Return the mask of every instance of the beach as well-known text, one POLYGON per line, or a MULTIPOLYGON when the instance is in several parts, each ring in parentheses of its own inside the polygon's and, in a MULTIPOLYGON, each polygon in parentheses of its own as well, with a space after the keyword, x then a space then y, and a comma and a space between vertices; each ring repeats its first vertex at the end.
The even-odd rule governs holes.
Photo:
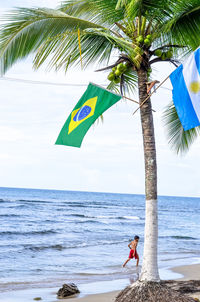
MULTIPOLYGON (((120 291, 114 291, 112 292, 99 294, 86 296, 87 297, 78 298, 74 298, 59 300, 61 302, 109 302, 113 302, 120 291)), ((183 275, 183 277, 177 280, 187 281, 190 280, 200 280, 200 264, 195 264, 191 265, 188 265, 176 267, 172 268, 172 272, 173 271, 176 273, 183 275)), ((191 294, 192 297, 200 299, 200 291, 199 293, 191 294)))
MULTIPOLYGON (((34 301, 34 298, 41 298, 41 301, 56 302, 113 302, 120 291, 123 287, 118 290, 103 292, 110 289, 108 284, 107 289, 104 288, 105 283, 101 283, 102 288, 98 287, 96 290, 99 294, 85 294, 83 297, 83 293, 64 299, 57 299, 56 295, 58 288, 49 288, 41 289, 43 288, 33 289, 29 289, 9 292, 0 294, 0 301, 5 302, 25 302, 34 301), (102 292, 99 291, 102 290, 102 292)), ((171 271, 180 274, 180 278, 176 280, 179 281, 200 280, 200 264, 193 264, 191 265, 187 265, 175 267, 171 268, 171 271)), ((199 293, 190 294, 191 297, 200 299, 200 291, 199 293)), ((91 283, 87 285, 89 286, 94 287, 96 285, 91 283)), ((93 288, 94 293, 96 288, 93 288)), ((116 280, 117 285, 118 280, 116 280)), ((112 282, 115 283, 115 280, 112 282)))
POLYGON ((172 268, 172 272, 173 271, 182 275, 184 276, 178 280, 200 280, 200 264, 191 264, 193 265, 188 265, 180 266, 172 268))
MULTIPOLYGON (((58 302, 56 294, 63 284, 72 282, 77 285, 81 293, 77 296, 66 300, 83 301, 112 300, 118 292, 137 279, 141 269, 144 243, 145 205, 145 195, 84 192, 6 188, 0 188, 1 217, 0 268, 0 302, 31 302, 36 297, 41 297, 44 302, 58 302), (141 236, 137 251, 140 256, 140 262, 137 270, 133 260, 123 269, 122 265, 129 255, 128 244, 135 234, 141 236)), ((161 280, 186 278, 191 274, 190 279, 198 279, 199 267, 193 264, 200 262, 199 241, 199 220, 200 202, 199 198, 159 196, 158 217, 159 215, 158 264, 161 280)))

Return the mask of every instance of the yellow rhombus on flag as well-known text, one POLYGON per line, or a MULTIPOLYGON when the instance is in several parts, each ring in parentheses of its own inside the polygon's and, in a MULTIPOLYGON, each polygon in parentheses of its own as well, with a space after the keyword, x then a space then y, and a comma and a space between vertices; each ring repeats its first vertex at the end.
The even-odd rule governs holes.
POLYGON ((55 144, 60 145, 65 145, 77 147, 80 147, 83 139, 85 135, 90 127, 100 115, 117 102, 121 99, 121 96, 111 92, 101 87, 94 84, 90 83, 79 101, 71 113, 64 125, 57 139, 55 144))
POLYGON ((69 124, 69 127, 68 134, 72 132, 77 126, 87 119, 93 115, 94 115, 96 103, 98 98, 97 96, 88 100, 79 108, 73 111, 72 110, 71 116, 71 120, 69 124), (84 113, 84 117, 83 115, 84 113), (82 116, 82 120, 81 118, 82 116))

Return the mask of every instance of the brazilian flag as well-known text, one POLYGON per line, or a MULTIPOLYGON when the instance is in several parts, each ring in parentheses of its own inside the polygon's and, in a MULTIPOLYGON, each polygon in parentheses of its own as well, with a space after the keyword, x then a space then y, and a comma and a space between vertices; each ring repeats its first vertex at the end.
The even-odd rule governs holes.
POLYGON ((100 87, 94 84, 90 83, 79 101, 76 105, 66 121, 59 135, 55 144, 60 145, 65 145, 77 147, 80 147, 83 139, 85 135, 90 127, 100 115, 122 98, 120 96, 100 87))

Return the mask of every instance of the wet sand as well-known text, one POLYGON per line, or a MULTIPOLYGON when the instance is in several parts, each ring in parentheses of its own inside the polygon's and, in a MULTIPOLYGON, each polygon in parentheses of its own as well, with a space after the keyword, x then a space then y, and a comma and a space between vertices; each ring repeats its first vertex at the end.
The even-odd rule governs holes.
MULTIPOLYGON (((61 302, 113 302, 120 291, 116 291, 112 292, 93 295, 89 295, 85 297, 80 298, 76 297, 77 298, 71 298, 63 300, 58 300, 61 302)), ((195 265, 190 265, 175 267, 171 269, 174 272, 183 275, 183 277, 176 280, 200 280, 200 264, 193 264, 195 265)), ((200 292, 191 295, 192 297, 200 299, 200 292)))
MULTIPOLYGON (((57 299, 56 294, 59 288, 46 288, 44 289, 40 288, 36 289, 18 290, 9 291, 9 292, 0 293, 0 302, 33 302, 35 297, 40 297, 42 298, 41 302, 43 301, 48 302, 114 302, 116 297, 121 290, 112 291, 104 293, 105 287, 102 283, 102 293, 98 294, 90 294, 83 296, 79 295, 65 299, 57 299)), ((172 268, 171 270, 173 273, 177 273, 183 276, 176 280, 186 280, 184 281, 193 280, 200 280, 200 264, 194 264, 192 265, 180 266, 172 268)), ((191 295, 192 297, 200 299, 200 292, 191 295)), ((91 286, 95 287, 95 283, 91 284, 91 286)), ((93 292, 95 292, 95 288, 94 288, 93 292)))

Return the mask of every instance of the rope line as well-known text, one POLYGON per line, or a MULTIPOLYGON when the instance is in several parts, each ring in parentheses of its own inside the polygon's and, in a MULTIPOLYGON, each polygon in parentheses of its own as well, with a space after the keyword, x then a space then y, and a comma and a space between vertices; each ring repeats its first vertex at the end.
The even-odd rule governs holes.
MULTIPOLYGON (((4 77, 0 76, 0 80, 16 82, 19 82, 27 84, 45 85, 60 86, 70 86, 81 87, 88 86, 88 83, 83 84, 67 83, 60 83, 44 81, 31 80, 15 78, 8 77, 4 77)), ((161 87, 159 88, 165 89, 171 91, 172 91, 172 89, 165 87, 161 87)), ((107 84, 101 84, 101 86, 107 87, 107 84)))

